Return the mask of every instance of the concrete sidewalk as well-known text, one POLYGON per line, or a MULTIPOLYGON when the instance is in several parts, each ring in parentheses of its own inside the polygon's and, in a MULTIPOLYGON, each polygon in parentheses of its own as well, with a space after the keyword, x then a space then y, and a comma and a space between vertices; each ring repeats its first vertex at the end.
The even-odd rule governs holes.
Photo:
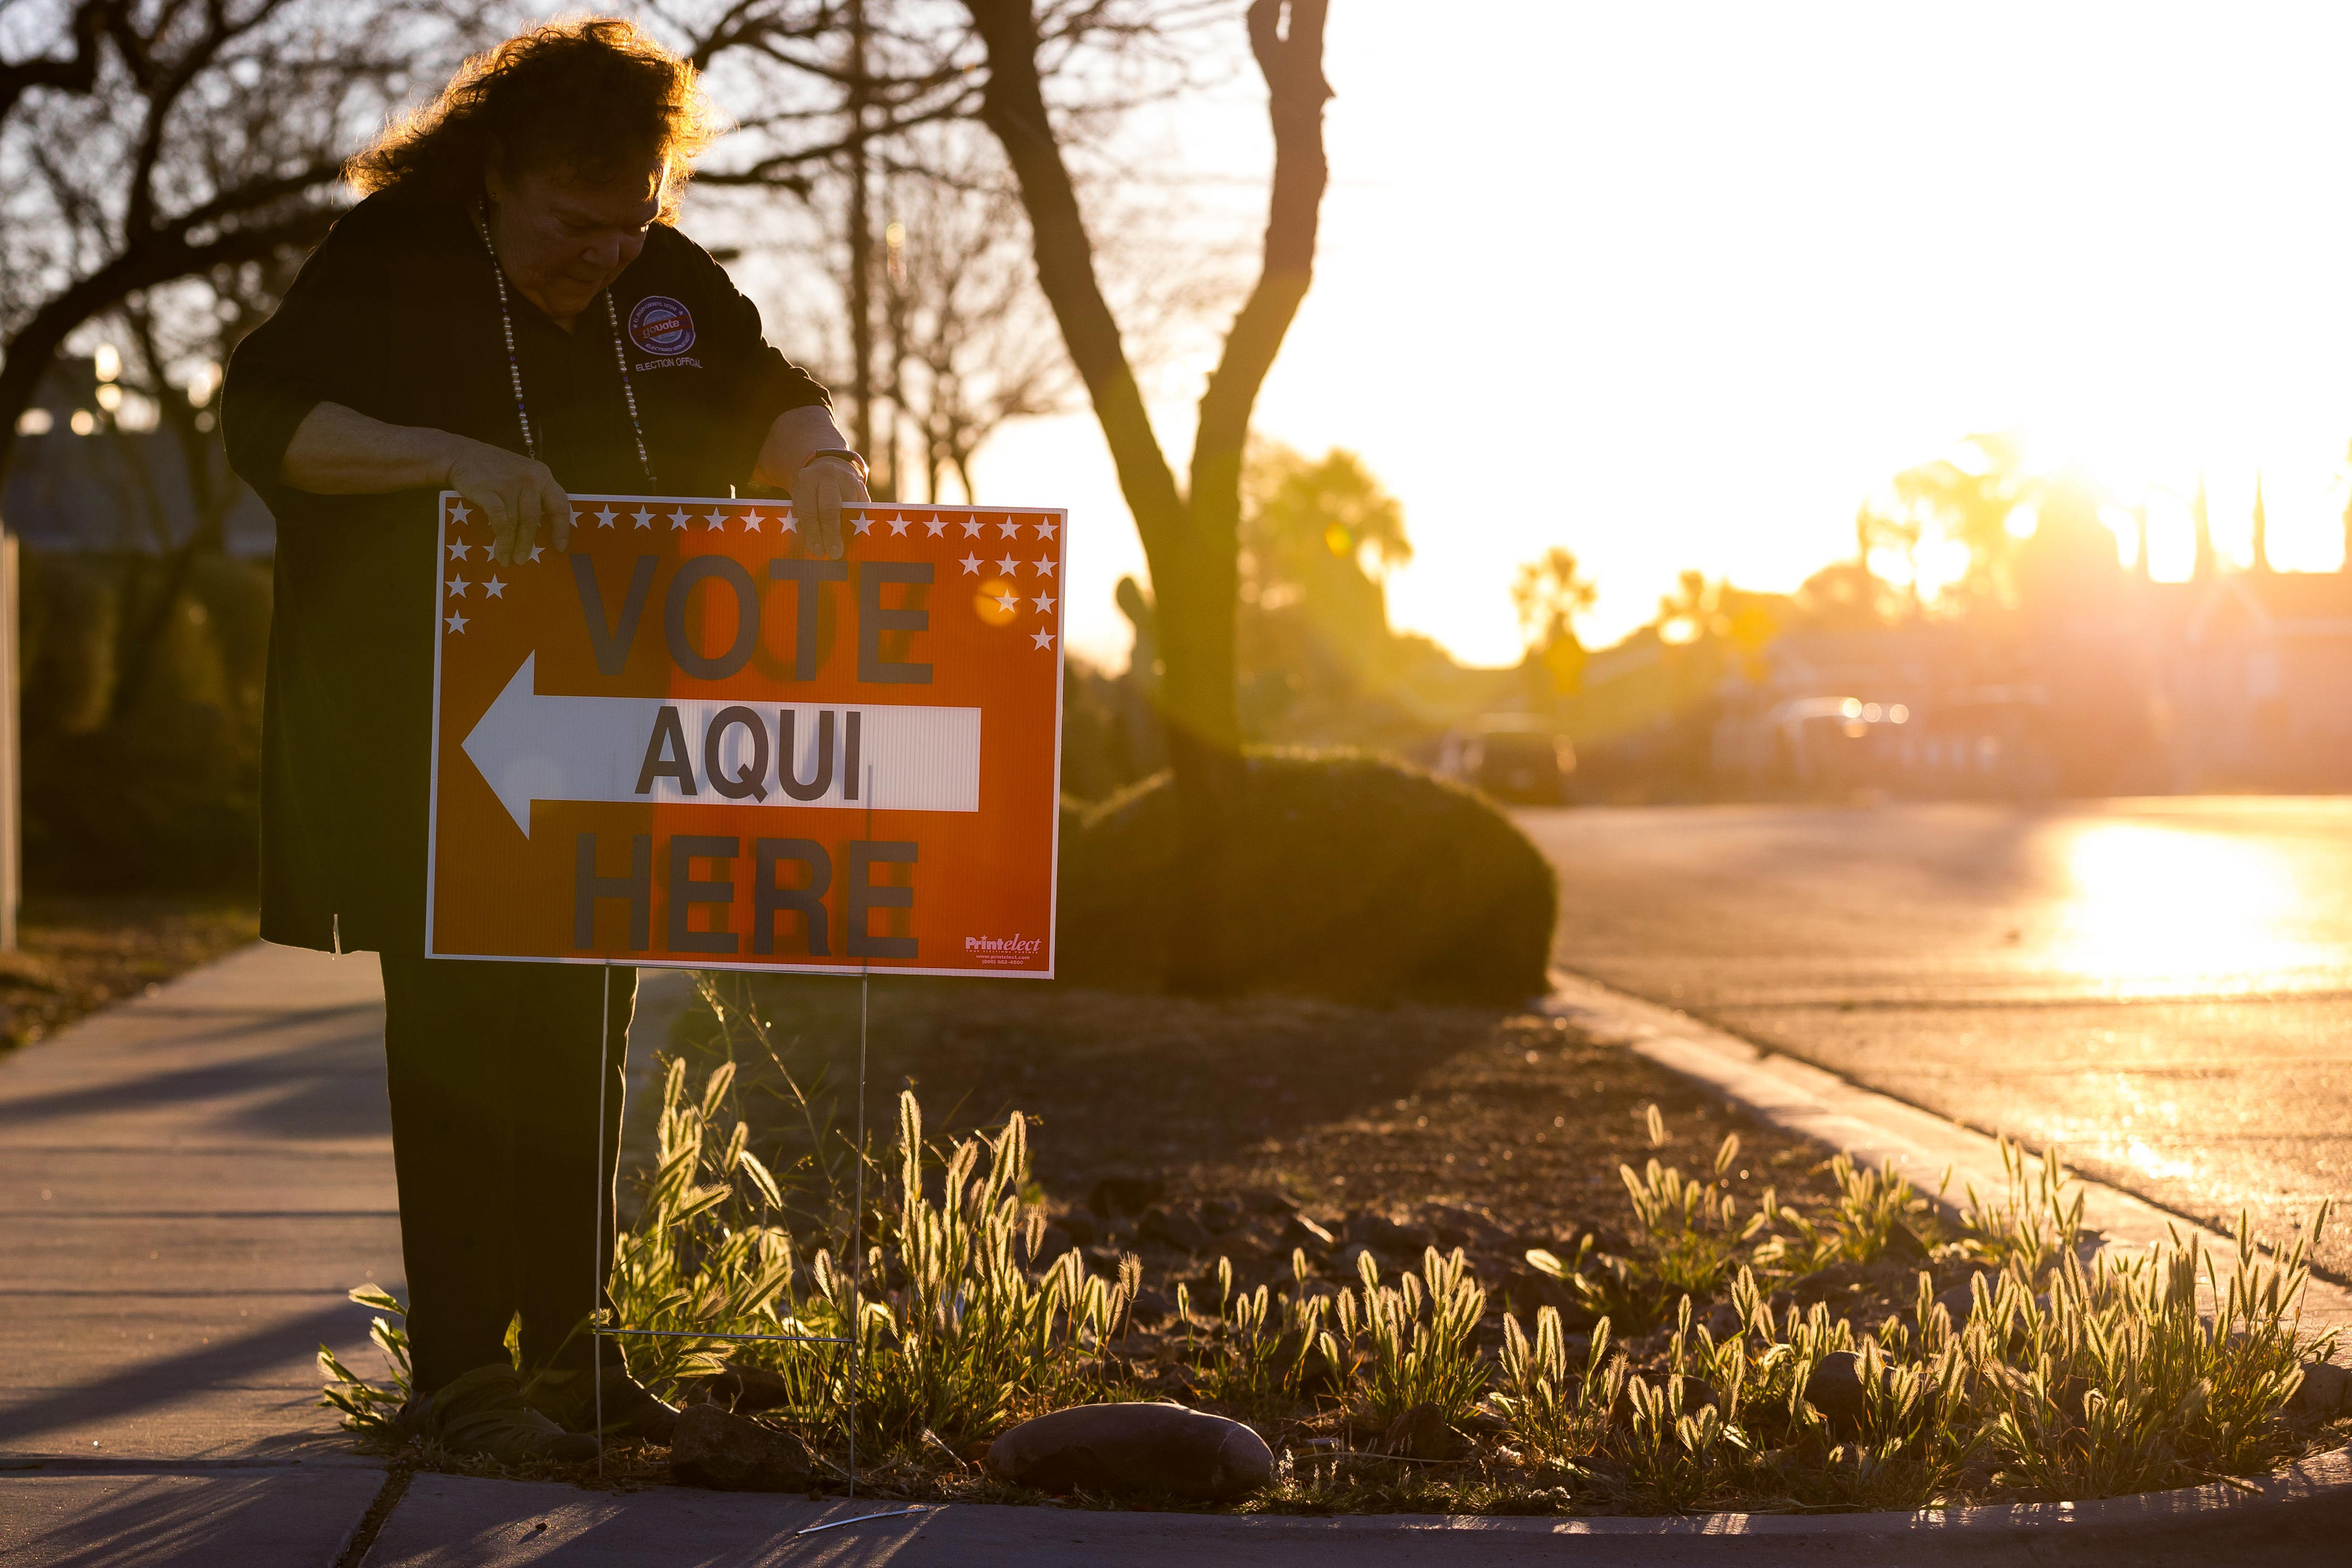
POLYGON ((255 945, 93 1018, 0 1065, 0 1253, 9 1259, 0 1296, 0 1453, 213 1459, 323 1457, 333 1425, 314 1405, 320 1382, 312 1358, 322 1340, 356 1357, 366 1351, 367 1313, 344 1297, 370 1279, 397 1289, 402 1275, 383 1068, 380 983, 373 954, 335 959, 299 950, 255 945))
POLYGON ((374 959, 255 945, 0 1062, 0 1560, 13 1563, 332 1563, 383 1485, 382 1468, 348 1454, 319 1397, 318 1344, 373 1367, 367 1313, 345 1295, 366 1279, 401 1289, 399 1238, 383 1077, 381 988, 374 959))
MULTIPOLYGON (((323 1340, 364 1371, 379 1365, 347 1289, 367 1279, 400 1290, 398 1232, 383 1081, 381 985, 373 961, 256 945, 0 1062, 0 1563, 217 1568, 344 1564, 388 1479, 383 1466, 348 1452, 318 1397, 315 1348, 323 1340)), ((361 1560, 369 1568, 512 1563, 1751 1563, 1846 1560, 2021 1564, 2045 1560, 2050 1528, 1951 1531, 1949 1521, 1785 1521, 1723 1515, 1685 1521, 1297 1520, 963 1507, 795 1535, 792 1531, 891 1506, 658 1489, 625 1497, 565 1487, 422 1474, 409 1482, 361 1560)), ((2294 1506, 2223 1521, 2206 1502, 2124 1502, 2178 1510, 2159 1522, 2117 1516, 2129 1539, 2108 1543, 2066 1529, 2070 1562, 2326 1562, 2352 1523, 2352 1466, 2320 1486, 2264 1484, 2294 1506)), ((688 994, 683 978, 649 976, 631 1036, 631 1081, 638 1085, 688 994)))

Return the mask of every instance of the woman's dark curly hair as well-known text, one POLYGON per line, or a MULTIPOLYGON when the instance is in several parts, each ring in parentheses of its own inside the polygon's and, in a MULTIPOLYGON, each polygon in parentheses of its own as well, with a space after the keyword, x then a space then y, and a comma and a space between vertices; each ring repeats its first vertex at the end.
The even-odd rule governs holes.
POLYGON ((691 64, 668 51, 625 19, 593 17, 535 27, 467 60, 435 100, 394 121, 376 142, 345 164, 346 179, 363 195, 396 189, 465 200, 478 193, 483 172, 495 154, 504 174, 554 167, 590 180, 608 179, 661 161, 668 166, 661 219, 673 219, 690 162, 713 141, 720 129, 691 64))

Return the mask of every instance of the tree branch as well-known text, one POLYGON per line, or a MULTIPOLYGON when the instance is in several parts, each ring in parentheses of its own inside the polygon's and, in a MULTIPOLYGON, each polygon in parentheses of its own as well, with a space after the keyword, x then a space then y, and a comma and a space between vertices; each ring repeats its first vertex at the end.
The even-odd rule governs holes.
POLYGON ((226 230, 202 244, 190 244, 185 225, 156 232, 145 244, 126 250, 104 267, 64 289, 43 304, 8 342, 5 361, 0 363, 0 474, 5 474, 16 440, 16 419, 31 403, 41 380, 68 335, 83 322, 115 305, 132 293, 216 267, 265 258, 289 247, 314 247, 340 214, 336 208, 310 206, 270 224, 226 230))
POLYGON ((1254 0, 1247 16, 1252 47, 1267 85, 1276 154, 1260 279, 1234 321, 1201 402, 1192 477, 1196 510, 1207 497, 1234 496, 1232 523, 1238 522, 1238 477, 1254 404, 1311 282, 1320 203, 1328 177, 1322 134, 1323 105, 1333 96, 1320 68, 1328 0, 1254 0), (1289 12, 1287 31, 1277 30, 1284 10, 1289 12))
POLYGON ((97 77, 100 42, 117 15, 124 9, 123 0, 81 0, 72 14, 70 27, 73 54, 62 58, 48 55, 19 62, 0 62, 0 121, 5 121, 18 100, 26 92, 40 88, 84 96, 93 90, 97 77))
POLYGON ((1154 432, 1117 323, 1095 274, 1092 252, 1073 184, 1045 106, 1036 58, 1040 38, 1029 0, 965 0, 986 50, 990 68, 982 117, 1006 151, 1030 217, 1039 284, 1053 310, 1073 362, 1087 387, 1149 557, 1182 542, 1186 507, 1154 432))

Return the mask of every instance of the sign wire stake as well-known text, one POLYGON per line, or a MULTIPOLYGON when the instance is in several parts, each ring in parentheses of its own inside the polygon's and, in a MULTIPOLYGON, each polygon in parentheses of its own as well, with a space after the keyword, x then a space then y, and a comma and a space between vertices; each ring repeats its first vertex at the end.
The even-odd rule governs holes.
POLYGON ((604 1475, 604 1457, 601 1365, 605 1238, 604 1211, 605 1183, 603 1168, 606 1123, 606 1100, 613 1066, 610 1060, 610 959, 599 969, 602 1012, 596 1054, 599 1088, 594 1167, 594 1231, 592 1240, 592 1297, 591 1300, 592 1377, 599 1479, 604 1475))
MULTIPOLYGON (((856 1443, 857 1400, 862 1382, 862 1305, 860 1289, 865 1252, 863 1237, 864 1191, 866 1158, 866 1103, 870 957, 860 957, 860 1022, 857 1088, 857 1140, 852 1242, 851 1295, 852 1319, 850 1329, 852 1372, 849 1403, 848 1459, 849 1463, 848 1497, 855 1499, 857 1475, 856 1443)), ((873 763, 866 766, 866 829, 869 841, 873 832, 873 763)))
POLYGON ((840 1527, 877 1520, 909 1516, 933 1510, 929 1505, 915 1505, 904 1509, 877 1512, 824 1522, 796 1530, 793 1534, 796 1538, 840 1527))

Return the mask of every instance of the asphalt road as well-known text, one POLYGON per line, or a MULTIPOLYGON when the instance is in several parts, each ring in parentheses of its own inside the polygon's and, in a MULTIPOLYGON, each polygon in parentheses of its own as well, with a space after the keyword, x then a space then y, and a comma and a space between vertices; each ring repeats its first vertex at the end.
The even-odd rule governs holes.
POLYGON ((2290 1236, 2328 1198, 2339 1208, 2318 1254, 2323 1272, 2352 1279, 2352 798, 2167 798, 2028 807, 1973 803, 1843 807, 1752 805, 1525 811, 1518 819, 1561 871, 1560 964, 1978 1127, 2057 1147, 2071 1163, 2187 1215, 2229 1226, 2243 1207, 2264 1237, 2290 1236))

